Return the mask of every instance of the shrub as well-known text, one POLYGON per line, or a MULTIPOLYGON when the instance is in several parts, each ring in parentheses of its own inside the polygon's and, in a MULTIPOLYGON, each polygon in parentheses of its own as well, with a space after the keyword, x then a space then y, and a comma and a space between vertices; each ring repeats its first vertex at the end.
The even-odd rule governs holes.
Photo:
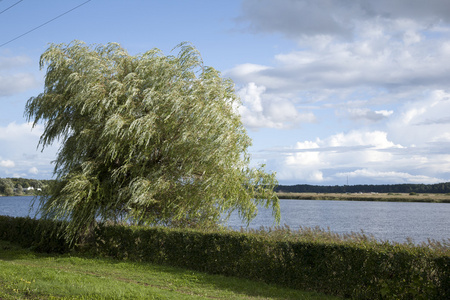
POLYGON ((62 223, 46 220, 38 220, 30 218, 17 218, 6 216, 0 216, 0 239, 13 242, 25 247, 31 247, 35 250, 40 252, 55 253, 64 253, 69 251, 69 245, 66 241, 60 234, 64 227, 62 223))
MULTIPOLYGON (((98 224, 82 244, 74 246, 78 251, 88 251, 95 255, 172 265, 210 273, 253 279, 299 289, 314 290, 339 296, 357 299, 448 299, 450 295, 450 251, 447 243, 434 242, 420 245, 379 242, 362 234, 341 236, 318 229, 303 229, 299 231, 291 231, 288 227, 263 230, 252 230, 239 232, 227 230, 205 231, 189 229, 176 229, 157 227, 142 227, 98 224)), ((63 224, 43 220, 39 221, 27 218, 0 217, 0 238, 18 243, 24 246, 34 246, 36 250, 62 252, 70 250, 66 242, 54 233, 61 230, 63 224)))

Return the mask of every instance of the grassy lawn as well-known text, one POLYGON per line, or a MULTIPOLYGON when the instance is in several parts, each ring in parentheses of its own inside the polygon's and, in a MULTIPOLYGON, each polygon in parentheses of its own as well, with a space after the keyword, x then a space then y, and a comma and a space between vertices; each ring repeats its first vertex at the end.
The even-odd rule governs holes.
POLYGON ((38 254, 22 248, 8 242, 0 241, 0 299, 338 299, 316 293, 287 289, 248 280, 207 274, 176 268, 143 263, 65 255, 48 255, 38 254))

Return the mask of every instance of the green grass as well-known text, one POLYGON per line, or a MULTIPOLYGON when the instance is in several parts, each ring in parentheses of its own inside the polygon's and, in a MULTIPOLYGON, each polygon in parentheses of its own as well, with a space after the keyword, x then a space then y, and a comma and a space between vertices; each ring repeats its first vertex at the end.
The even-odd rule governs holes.
POLYGON ((69 255, 48 255, 40 254, 24 249, 5 241, 0 241, 0 299, 315 299, 338 299, 313 292, 304 292, 275 286, 243 279, 213 275, 176 268, 151 264, 69 255))

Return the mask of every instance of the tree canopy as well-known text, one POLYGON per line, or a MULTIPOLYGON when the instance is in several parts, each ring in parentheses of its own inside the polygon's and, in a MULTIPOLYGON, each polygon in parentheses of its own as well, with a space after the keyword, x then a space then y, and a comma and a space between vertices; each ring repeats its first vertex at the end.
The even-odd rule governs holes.
POLYGON ((279 220, 279 201, 273 189, 277 184, 274 173, 266 173, 263 166, 251 169, 247 150, 251 143, 235 107, 240 104, 232 81, 221 77, 220 73, 212 67, 204 66, 199 52, 190 44, 184 43, 176 47, 178 54, 165 56, 160 50, 154 49, 140 55, 132 56, 118 44, 88 45, 77 40, 69 44, 51 44, 40 58, 40 69, 47 68, 44 91, 37 96, 28 99, 24 114, 35 124, 43 121, 45 126, 39 144, 43 149, 57 140, 61 143, 55 162, 55 183, 39 201, 39 210, 43 217, 69 220, 69 233, 80 233, 96 220, 102 221, 124 219, 146 224, 183 225, 195 224, 200 225, 215 223, 231 212, 237 210, 241 218, 248 222, 256 215, 258 205, 272 206, 275 219, 279 220))
POLYGON ((0 196, 4 195, 5 196, 9 196, 18 195, 23 192, 27 195, 34 195, 39 192, 46 188, 50 183, 51 185, 51 180, 39 180, 35 179, 17 178, 0 178, 0 196), (22 190, 21 192, 18 186, 22 186, 22 190), (31 187, 33 189, 28 189, 31 187))
POLYGON ((278 192, 293 193, 357 193, 361 192, 366 193, 376 192, 379 193, 409 193, 413 192, 418 193, 450 193, 450 182, 441 182, 443 183, 431 184, 389 184, 371 185, 367 184, 363 185, 346 185, 342 186, 334 185, 336 186, 311 185, 303 184, 287 186, 289 185, 279 185, 274 189, 278 192))

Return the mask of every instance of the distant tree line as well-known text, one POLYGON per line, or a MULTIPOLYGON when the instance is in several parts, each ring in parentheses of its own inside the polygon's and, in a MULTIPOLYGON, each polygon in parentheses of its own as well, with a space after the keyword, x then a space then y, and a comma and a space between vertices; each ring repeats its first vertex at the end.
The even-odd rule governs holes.
POLYGON ((28 195, 35 195, 36 192, 44 190, 47 187, 51 180, 39 180, 35 179, 15 178, 0 178, 0 196, 28 195))
MULTIPOLYGON (((326 186, 302 184, 294 185, 279 185, 275 188, 275 192, 296 193, 378 193, 450 193, 450 182, 445 183, 429 184, 401 184, 379 185, 362 185, 326 186)), ((0 196, 27 195, 34 195, 38 190, 42 190, 48 186, 53 180, 43 180, 19 178, 0 178, 0 196)))
POLYGON ((301 184, 297 185, 279 185, 275 190, 276 192, 295 193, 367 193, 450 193, 450 182, 445 183, 429 184, 402 184, 380 185, 363 185, 325 186, 301 184))

